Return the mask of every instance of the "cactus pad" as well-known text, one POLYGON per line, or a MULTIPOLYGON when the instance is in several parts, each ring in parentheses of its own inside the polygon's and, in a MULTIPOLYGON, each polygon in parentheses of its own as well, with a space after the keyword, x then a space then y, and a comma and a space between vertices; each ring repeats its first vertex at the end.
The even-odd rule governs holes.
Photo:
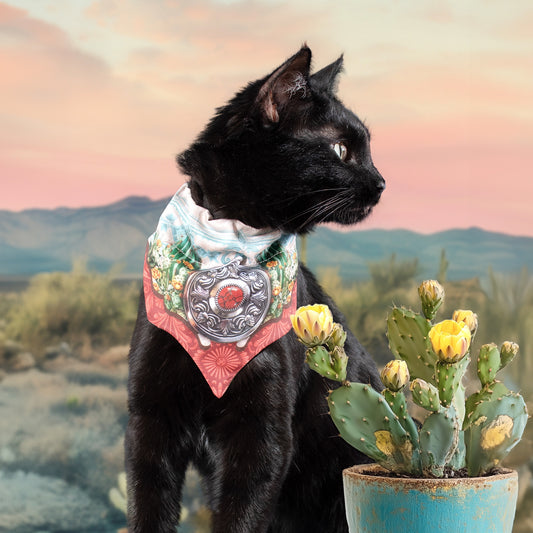
POLYGON ((386 468, 394 469, 395 471, 407 473, 412 471, 413 450, 416 446, 400 423, 397 417, 385 400, 383 396, 369 386, 359 383, 348 383, 331 392, 328 398, 328 402, 331 416, 343 439, 359 450, 380 463, 386 468))
POLYGON ((427 319, 416 313, 405 308, 395 307, 389 314, 387 321, 387 334, 391 351, 398 358, 405 360, 408 364, 409 370, 412 378, 419 377, 429 382, 433 382, 434 376, 434 369, 437 358, 432 349, 428 336, 431 324, 427 319))
POLYGON ((442 408, 440 402, 438 389, 433 385, 420 378, 417 378, 411 382, 410 390, 411 390, 413 401, 418 405, 431 412, 439 412, 442 408))
POLYGON ((431 413, 426 419, 420 430, 420 449, 422 468, 425 476, 430 477, 442 477, 444 473, 444 469, 449 463, 457 452, 459 441, 460 426, 453 406, 438 412, 431 413))
POLYGON ((444 407, 449 407, 451 404, 461 384, 462 379, 470 361, 470 357, 465 357, 457 363, 448 363, 440 361, 436 362, 436 377, 440 401, 444 407))
POLYGON ((495 381, 468 397, 465 404, 465 417, 463 427, 464 430, 472 423, 477 414, 478 405, 484 402, 488 402, 493 401, 511 394, 510 390, 502 383, 498 381, 495 381))
POLYGON ((334 380, 340 381, 345 378, 345 372, 343 377, 341 378, 333 365, 333 362, 329 352, 324 346, 317 346, 308 349, 306 352, 306 361, 310 368, 324 377, 334 380))
POLYGON ((518 442, 521 438, 528 418, 527 408, 523 399, 519 394, 510 393, 504 396, 492 396, 491 400, 479 402, 474 411, 465 430, 466 458, 469 476, 479 476, 500 465, 501 461, 518 442))
POLYGON ((398 420, 409 436, 415 447, 418 447, 418 429, 412 418, 408 412, 406 399, 404 393, 401 391, 394 392, 386 389, 382 393, 388 405, 398 418, 398 420))
POLYGON ((494 381, 496 374, 500 368, 501 364, 501 359, 498 347, 494 344, 485 344, 480 350, 477 362, 477 371, 478 377, 482 385, 487 385, 494 381))

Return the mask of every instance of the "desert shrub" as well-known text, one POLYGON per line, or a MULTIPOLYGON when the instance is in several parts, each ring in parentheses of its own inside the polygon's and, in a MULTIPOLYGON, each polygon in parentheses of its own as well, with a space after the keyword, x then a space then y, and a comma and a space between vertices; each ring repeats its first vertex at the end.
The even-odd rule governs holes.
POLYGON ((70 273, 60 272, 38 274, 31 280, 27 289, 21 294, 17 304, 13 306, 7 315, 6 336, 21 342, 37 356, 42 356, 46 347, 66 341, 74 348, 82 346, 98 347, 127 342, 130 336, 135 318, 139 291, 136 283, 120 286, 113 282, 113 273, 103 274, 88 271, 84 262, 78 260, 70 273))
POLYGON ((520 272, 506 274, 496 273, 491 269, 489 269, 488 281, 483 285, 486 298, 485 304, 481 311, 483 318, 480 328, 480 334, 485 338, 489 337, 495 342, 500 343, 506 340, 516 341, 520 346, 521 355, 516 363, 508 367, 508 373, 514 380, 526 393, 533 394, 533 389, 530 378, 533 368, 533 277, 525 266, 520 272))
POLYGON ((326 291, 334 300, 346 317, 350 328, 379 364, 383 364, 391 358, 385 331, 386 318, 390 308, 395 302, 414 305, 417 300, 416 292, 414 289, 416 282, 415 278, 418 272, 418 259, 398 260, 394 254, 382 261, 369 263, 368 267, 370 276, 368 280, 349 283, 344 283, 340 276, 338 268, 320 269, 319 274, 320 282, 326 291))

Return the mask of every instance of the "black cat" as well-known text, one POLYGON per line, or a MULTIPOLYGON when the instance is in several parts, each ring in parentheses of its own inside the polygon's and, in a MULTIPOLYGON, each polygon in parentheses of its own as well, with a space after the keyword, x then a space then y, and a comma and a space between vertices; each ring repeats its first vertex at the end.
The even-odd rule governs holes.
MULTIPOLYGON (((304 362, 304 348, 291 331, 263 350, 239 372, 223 396, 216 398, 192 359, 174 337, 148 321, 143 297, 131 345, 129 385, 129 421, 126 438, 126 458, 130 533, 174 532, 179 521, 181 492, 187 465, 194 464, 202 474, 212 518, 212 533, 346 533, 341 469, 366 460, 340 438, 327 412, 326 391, 334 385, 310 370, 304 362)), ((214 219, 233 219, 255 228, 272 228, 287 233, 304 234, 323 221, 351 224, 363 219, 378 201, 386 184, 371 160, 368 128, 335 97, 337 77, 342 68, 342 58, 310 76, 311 52, 306 46, 266 77, 248 85, 218 112, 191 147, 178 157, 179 165, 189 177, 189 187, 195 203, 209 210, 214 219)), ((349 356, 348 379, 381 387, 375 364, 349 331, 345 349, 349 356)), ((335 320, 347 326, 344 318, 304 265, 299 266, 297 277, 297 306, 319 303, 329 304, 335 320)))

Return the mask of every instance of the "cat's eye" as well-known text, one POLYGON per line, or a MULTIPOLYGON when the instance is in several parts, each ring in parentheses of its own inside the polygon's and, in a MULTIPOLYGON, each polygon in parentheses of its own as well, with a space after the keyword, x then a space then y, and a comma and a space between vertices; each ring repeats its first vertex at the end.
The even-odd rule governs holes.
POLYGON ((333 150, 342 161, 345 161, 346 157, 347 157, 348 151, 345 145, 341 142, 338 142, 331 145, 333 150))

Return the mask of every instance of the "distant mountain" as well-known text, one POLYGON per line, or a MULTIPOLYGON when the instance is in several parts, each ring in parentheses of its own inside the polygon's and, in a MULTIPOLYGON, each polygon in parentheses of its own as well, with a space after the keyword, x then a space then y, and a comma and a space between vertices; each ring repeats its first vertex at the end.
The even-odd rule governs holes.
MULTIPOLYGON (((153 201, 145 197, 130 197, 107 206, 78 209, 28 210, 21 212, 0 211, 0 276, 26 276, 41 272, 70 270, 74 259, 84 256, 92 269, 104 272, 119 263, 125 275, 140 275, 147 237, 153 232, 168 199, 153 201)), ((453 280, 485 276, 489 266, 500 272, 518 271, 524 266, 533 266, 533 238, 512 236, 488 232, 475 228, 448 231, 427 235, 404 230, 358 230, 342 232, 322 226, 307 238, 307 263, 315 271, 321 267, 336 266, 345 280, 367 278, 369 262, 382 260, 394 253, 399 260, 419 257, 421 276, 434 277, 438 273, 441 251, 445 250, 449 263, 448 278, 453 280)))
POLYGON ((133 196, 107 206, 74 209, 62 208, 51 210, 32 209, 20 212, 0 211, 0 274, 27 275, 45 271, 70 270, 74 259, 81 257, 86 258, 90 267, 99 271, 106 271, 116 263, 120 263, 125 274, 140 273, 146 239, 153 231, 160 215, 169 200, 165 199, 153 201, 146 197, 133 196))
POLYGON ((426 235, 404 230, 372 230, 344 232, 335 231, 322 226, 309 238, 308 249, 308 263, 313 269, 328 266, 328 258, 332 258, 330 266, 338 266, 340 275, 345 279, 360 279, 368 276, 368 263, 382 260, 395 253, 398 260, 418 258, 421 277, 434 277, 438 274, 442 249, 449 263, 447 274, 448 279, 455 280, 486 276, 489 266, 498 272, 508 273, 518 271, 525 266, 529 268, 533 267, 533 238, 511 236, 504 234, 488 232, 478 228, 452 230, 426 235))

